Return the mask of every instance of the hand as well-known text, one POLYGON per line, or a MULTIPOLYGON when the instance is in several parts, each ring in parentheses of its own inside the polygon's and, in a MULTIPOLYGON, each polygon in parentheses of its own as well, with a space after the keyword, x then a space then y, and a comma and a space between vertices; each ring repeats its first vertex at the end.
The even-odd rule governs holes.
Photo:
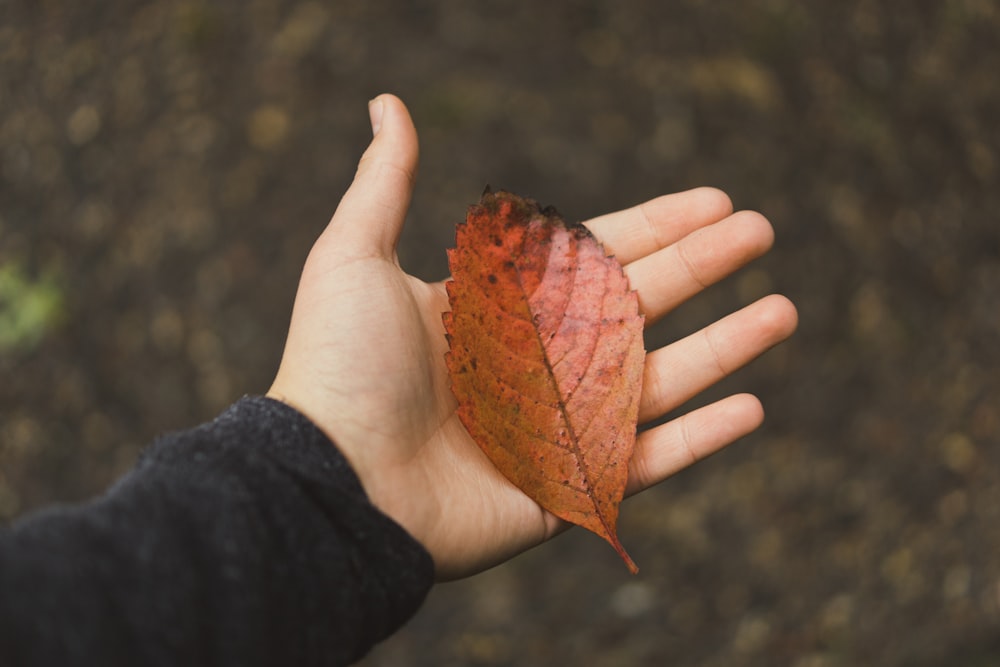
MULTIPOLYGON (((307 259, 300 282, 283 359, 269 395, 303 412, 335 442, 355 469, 373 503, 405 528, 432 553, 439 579, 455 578, 485 569, 550 538, 565 526, 503 478, 471 439, 457 417, 444 360, 447 347, 441 316, 449 307, 443 282, 428 284, 401 271, 395 249, 411 197, 418 156, 417 134, 404 104, 392 95, 381 95, 369 105, 375 136, 360 162, 356 177, 307 259)), ((703 188, 659 198, 585 223, 623 265, 648 323, 766 251, 774 240, 771 226, 760 214, 748 212, 733 213, 728 197, 718 190, 703 188)), ((797 313, 789 300, 773 294, 677 342, 646 354, 640 424, 663 415, 789 336, 796 327, 797 313)), ((734 395, 639 434, 629 472, 628 494, 639 492, 754 430, 763 420, 763 409, 755 396, 734 395)))

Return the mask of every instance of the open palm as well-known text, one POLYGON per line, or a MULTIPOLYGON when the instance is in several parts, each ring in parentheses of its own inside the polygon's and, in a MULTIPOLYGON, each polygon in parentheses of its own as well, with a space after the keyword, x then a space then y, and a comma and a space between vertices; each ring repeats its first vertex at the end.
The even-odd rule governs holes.
MULTIPOLYGON (((565 527, 501 476, 459 423, 444 361, 446 345, 441 315, 449 306, 443 283, 426 283, 404 273, 396 260, 396 245, 410 200, 418 155, 416 132, 403 103, 391 95, 382 95, 371 104, 375 137, 362 159, 355 180, 307 260, 300 283, 284 355, 269 395, 293 406, 310 418, 334 441, 354 467, 373 503, 403 526, 432 553, 440 579, 475 573, 543 541, 565 527)), ((754 212, 733 213, 729 199, 718 190, 703 188, 659 198, 585 223, 624 266, 648 325, 710 284, 765 252, 774 238, 769 222, 754 212)), ((796 310, 786 298, 772 295, 646 357, 639 422, 656 419, 789 336, 796 326, 796 310)), ((739 393, 640 434, 630 468, 628 493, 639 492, 757 428, 764 415, 755 397, 739 393)))

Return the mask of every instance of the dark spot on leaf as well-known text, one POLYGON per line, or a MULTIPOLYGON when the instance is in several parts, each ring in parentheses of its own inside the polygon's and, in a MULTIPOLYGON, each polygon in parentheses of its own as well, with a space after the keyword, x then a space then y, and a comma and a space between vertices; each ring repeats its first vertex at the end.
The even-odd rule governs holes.
POLYGON ((492 274, 487 275, 487 279, 491 284, 495 284, 497 283, 497 279, 496 275, 492 274))

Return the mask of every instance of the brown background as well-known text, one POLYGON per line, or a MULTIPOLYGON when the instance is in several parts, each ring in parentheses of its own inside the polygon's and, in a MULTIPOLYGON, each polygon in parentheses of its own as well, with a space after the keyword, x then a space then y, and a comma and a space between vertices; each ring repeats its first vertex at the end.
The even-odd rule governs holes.
POLYGON ((643 571, 632 578, 605 543, 578 530, 477 578, 437 588, 417 618, 364 662, 367 666, 478 665, 992 665, 1000 661, 1000 345, 1000 226, 997 219, 1000 9, 995 2, 653 2, 280 1, 205 3, 0 0, 0 273, 14 287, 0 293, 0 521, 48 503, 87 498, 128 468, 151 436, 205 420, 243 394, 264 392, 276 368, 300 265, 347 184, 369 135, 365 102, 380 91, 395 91, 409 103, 422 138, 422 173, 400 252, 403 266, 424 278, 443 278, 454 226, 488 182, 555 205, 569 218, 581 219, 702 183, 724 188, 739 207, 761 210, 775 223, 778 243, 771 255, 679 310, 651 334, 649 347, 670 341, 771 290, 788 294, 801 309, 796 338, 711 393, 752 390, 764 400, 769 420, 759 433, 625 505, 619 535, 643 571), (10 335, 10 316, 40 311, 33 324, 10 335))

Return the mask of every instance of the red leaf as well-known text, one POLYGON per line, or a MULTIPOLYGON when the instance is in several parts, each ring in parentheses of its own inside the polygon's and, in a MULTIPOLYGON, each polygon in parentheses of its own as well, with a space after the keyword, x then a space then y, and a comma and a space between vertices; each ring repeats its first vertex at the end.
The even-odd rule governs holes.
POLYGON ((448 253, 453 279, 447 283, 451 312, 443 315, 450 348, 446 358, 461 422, 502 474, 552 514, 593 531, 611 543, 634 573, 637 569, 616 537, 616 524, 635 440, 644 353, 642 338, 643 319, 620 265, 583 226, 564 222, 555 211, 509 193, 487 191, 478 205, 470 207, 466 222, 457 226, 456 248, 448 253))

